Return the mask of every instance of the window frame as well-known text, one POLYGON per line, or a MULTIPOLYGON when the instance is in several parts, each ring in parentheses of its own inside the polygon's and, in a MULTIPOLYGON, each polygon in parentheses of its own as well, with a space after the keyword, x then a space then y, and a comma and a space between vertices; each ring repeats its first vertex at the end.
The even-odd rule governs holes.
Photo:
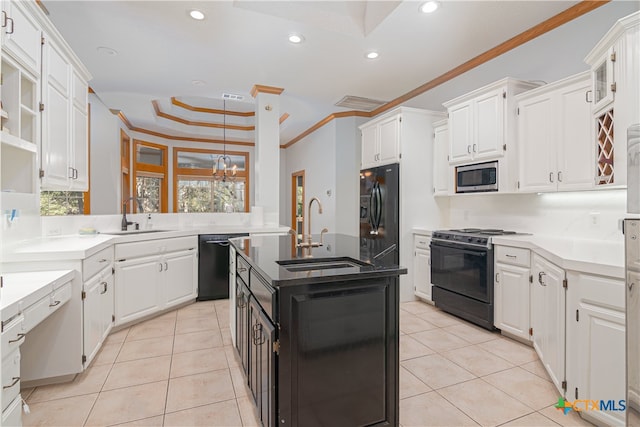
MULTIPOLYGON (((154 178, 161 177, 160 202, 160 213, 168 213, 168 146, 137 139, 133 138, 133 143, 132 161, 133 169, 133 178, 132 182, 135 190, 137 187, 137 176, 154 178), (138 146, 144 146, 160 150, 162 154, 162 165, 155 165, 144 163, 138 163, 137 158, 138 146)), ((131 212, 137 213, 137 203, 131 203, 131 212)), ((134 197, 138 197, 136 189, 134 197)))
MULTIPOLYGON (((185 177, 197 179, 212 179, 212 170, 200 168, 182 168, 178 167, 178 156, 180 152, 185 152, 211 154, 216 156, 225 154, 223 150, 199 148, 179 147, 173 147, 173 212, 177 212, 178 202, 178 182, 181 177, 185 177)), ((249 213, 250 177, 250 153, 245 151, 229 151, 227 149, 226 154, 245 157, 245 171, 238 170, 235 175, 239 178, 243 178, 245 187, 244 208, 245 213, 249 213)))

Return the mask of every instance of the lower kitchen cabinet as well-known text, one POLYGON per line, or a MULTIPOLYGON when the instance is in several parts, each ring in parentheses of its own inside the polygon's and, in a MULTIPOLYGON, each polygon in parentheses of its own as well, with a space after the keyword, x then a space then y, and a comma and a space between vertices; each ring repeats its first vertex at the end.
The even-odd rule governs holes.
POLYGON ((104 340, 112 329, 114 312, 114 280, 111 264, 88 281, 84 283, 82 296, 83 302, 83 335, 84 351, 83 358, 85 367, 89 365, 101 347, 104 340))
POLYGON ((158 256, 128 260, 116 261, 115 278, 117 288, 115 306, 116 326, 145 316, 160 310, 159 286, 160 274, 163 267, 158 256))
POLYGON ((249 300, 248 312, 249 322, 249 338, 248 342, 249 348, 249 386, 253 398, 256 403, 260 419, 265 427, 277 425, 276 415, 276 355, 274 345, 276 341, 275 327, 262 310, 255 298, 251 296, 249 300))
POLYGON ((163 289, 165 295, 162 301, 165 304, 163 308, 173 306, 191 300, 195 297, 195 286, 197 283, 197 260, 195 250, 186 250, 174 253, 168 254, 164 257, 163 266, 165 267, 163 271, 164 275, 163 279, 164 285, 163 289))
POLYGON ((623 280, 577 272, 568 272, 568 281, 570 285, 567 294, 568 301, 567 320, 567 379, 568 385, 567 398, 571 400, 594 400, 608 402, 610 410, 581 411, 580 416, 597 425, 625 426, 625 413, 619 402, 625 399, 625 285, 623 280))
POLYGON ((237 291, 236 292, 236 298, 235 319, 236 341, 235 345, 240 358, 242 367, 246 376, 249 371, 249 353, 248 348, 249 342, 248 309, 250 293, 246 285, 242 279, 239 276, 236 280, 237 291))
POLYGON ((530 251, 526 249, 495 245, 494 310, 494 323, 495 327, 512 336, 526 340, 530 339, 530 259, 530 251))
POLYGON ((531 291, 531 321, 533 346, 551 379, 561 395, 565 395, 566 388, 565 375, 565 322, 566 304, 565 271, 534 252, 531 261, 532 278, 531 291))
POLYGON ((416 296, 428 301, 432 301, 432 295, 431 272, 430 267, 431 263, 430 258, 430 237, 428 236, 416 234, 414 238, 413 277, 414 291, 416 296))

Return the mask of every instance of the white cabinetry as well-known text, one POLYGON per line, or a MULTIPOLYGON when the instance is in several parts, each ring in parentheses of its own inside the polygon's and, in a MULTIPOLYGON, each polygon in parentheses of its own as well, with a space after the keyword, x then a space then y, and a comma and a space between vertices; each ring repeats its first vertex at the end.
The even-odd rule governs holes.
POLYGON ((362 135, 362 156, 361 169, 399 162, 400 156, 401 114, 388 117, 379 120, 375 120, 360 127, 362 135))
POLYGON ((86 81, 75 71, 68 54, 64 51, 62 46, 52 38, 47 38, 43 48, 43 107, 42 168, 44 172, 42 180, 42 188, 46 190, 69 190, 88 191, 88 164, 87 85, 86 81))
POLYGON ((572 400, 587 399, 592 400, 613 401, 613 410, 585 411, 579 412, 582 417, 597 425, 624 426, 625 418, 619 402, 625 399, 625 286, 624 280, 570 271, 567 273, 569 286, 567 293, 567 379, 568 386, 567 397, 572 400))
POLYGON ((533 346, 551 379, 561 395, 566 395, 563 386, 565 378, 565 321, 566 304, 565 271, 534 252, 532 257, 531 266, 532 274, 530 315, 531 321, 533 346))
POLYGON ((451 194, 453 186, 453 168, 449 166, 448 158, 449 154, 449 134, 448 121, 444 120, 439 122, 434 123, 434 138, 433 161, 433 179, 434 183, 433 190, 434 195, 447 195, 451 194))
POLYGON ((629 126, 638 122, 640 114, 640 12, 636 12, 617 21, 586 57, 585 62, 591 67, 592 81, 592 107, 594 131, 593 148, 596 153, 596 186, 626 186, 626 132, 629 126))
POLYGON ((197 236, 118 244, 115 248, 116 267, 115 274, 116 297, 115 302, 115 322, 116 326, 144 317, 166 308, 195 299, 197 292, 197 236))
POLYGON ((432 294, 431 273, 430 269, 431 265, 430 256, 430 236, 418 234, 414 234, 413 277, 414 291, 416 296, 428 301, 432 301, 432 294))
POLYGON ((509 149, 515 135, 514 112, 514 95, 537 86, 531 83, 506 78, 443 104, 447 109, 449 114, 449 132, 450 142, 449 163, 454 165, 479 161, 493 160, 503 157, 505 151, 509 149))
POLYGON ((530 251, 526 249, 495 245, 494 314, 494 326, 505 333, 524 340, 530 340, 530 319, 529 315, 530 301, 530 251))
POLYGON ((89 365, 97 353, 105 339, 111 330, 114 322, 114 292, 113 247, 109 247, 88 258, 83 261, 83 290, 82 294, 83 306, 83 362, 85 367, 89 365))
POLYGON ((35 7, 35 3, 31 6, 28 2, 12 0, 7 0, 3 2, 2 19, 2 50, 12 56, 25 69, 36 76, 40 73, 41 47, 41 27, 30 11, 28 7, 35 7))
POLYGON ((591 106, 587 101, 587 94, 591 85, 589 73, 585 72, 527 92, 517 96, 519 160, 519 176, 518 191, 535 192, 590 189, 594 187, 594 152, 591 106))

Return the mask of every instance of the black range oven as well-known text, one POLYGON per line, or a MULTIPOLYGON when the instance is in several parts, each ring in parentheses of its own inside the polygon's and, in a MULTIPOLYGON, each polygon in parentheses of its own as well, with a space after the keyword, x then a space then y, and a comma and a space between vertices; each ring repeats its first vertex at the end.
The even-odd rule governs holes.
POLYGON ((493 314, 493 296, 494 255, 491 240, 492 235, 514 234, 514 232, 499 230, 464 229, 457 230, 436 231, 432 235, 431 246, 431 279, 433 286, 432 295, 435 305, 443 310, 490 330, 494 329, 493 314))

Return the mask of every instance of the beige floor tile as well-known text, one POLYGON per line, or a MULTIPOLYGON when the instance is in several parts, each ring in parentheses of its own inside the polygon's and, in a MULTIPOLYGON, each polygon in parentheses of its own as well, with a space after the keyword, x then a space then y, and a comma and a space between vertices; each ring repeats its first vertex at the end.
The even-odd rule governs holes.
POLYGON ((559 410, 552 405, 539 411, 538 412, 560 425, 568 427, 583 426, 592 426, 593 424, 588 421, 582 419, 578 413, 574 411, 570 411, 565 415, 562 410, 559 410))
POLYGON ((115 342, 109 343, 105 342, 91 363, 91 366, 104 365, 110 365, 114 363, 116 359, 123 344, 123 342, 115 342))
POLYGON ((154 320, 145 322, 132 326, 126 338, 126 341, 130 341, 167 336, 174 336, 176 320, 167 319, 154 321, 154 320))
POLYGON ((35 389, 35 387, 30 387, 32 388, 21 388, 20 393, 22 397, 25 401, 29 399, 30 395, 32 394, 35 389))
POLYGON ((399 337, 399 348, 400 360, 406 360, 427 355, 436 353, 428 347, 421 343, 416 340, 409 335, 403 335, 399 337))
POLYGON ((219 307, 228 307, 229 305, 229 299, 227 298, 223 299, 219 299, 213 300, 211 301, 216 308, 216 309, 219 307))
POLYGON ((223 347, 223 342, 220 330, 208 330, 206 331, 196 332, 185 334, 181 334, 175 335, 173 354, 184 352, 212 348, 223 347))
POLYGON ((238 405, 235 399, 171 413, 166 413, 164 421, 164 427, 200 426, 215 427, 222 427, 243 426, 239 411, 238 405))
POLYGON ((215 316, 216 310, 214 304, 210 303, 210 301, 205 301, 201 302, 198 302, 184 307, 177 310, 177 319, 182 320, 190 318, 196 318, 206 316, 215 316))
POLYGON ((520 365, 538 360, 537 354, 533 348, 508 338, 502 338, 479 344, 484 349, 503 358, 516 365, 520 365))
POLYGON ((247 396, 249 395, 249 391, 246 378, 241 367, 231 367, 230 370, 233 386, 236 398, 247 396))
POLYGON ((411 334, 417 332, 429 330, 437 328, 438 327, 424 320, 419 318, 413 314, 401 312, 400 315, 400 321, 399 330, 407 334, 411 334))
POLYGON ((115 332, 113 332, 108 335, 105 341, 105 344, 119 343, 123 343, 125 340, 129 332, 130 328, 126 328, 115 332))
POLYGON ((535 410, 540 410, 552 404, 557 401, 556 390, 553 384, 519 367, 514 368, 492 374, 482 378, 486 381, 535 410))
POLYGON ((220 329, 223 340, 223 344, 226 346, 232 346, 233 344, 230 330, 227 326, 227 328, 222 328, 220 329))
POLYGON ((115 425, 114 427, 158 427, 163 425, 164 415, 159 416, 146 418, 129 422, 124 423, 115 425))
POLYGON ((470 380, 477 377, 473 374, 438 354, 426 356, 401 362, 401 366, 405 368, 423 382, 433 389, 437 389, 470 380))
POLYGON ((433 330, 425 331, 412 334, 410 336, 433 350, 439 352, 447 351, 471 345, 471 343, 442 329, 435 329, 433 330))
POLYGON ((469 342, 476 344, 501 338, 500 332, 492 332, 469 323, 459 323, 461 324, 445 327, 443 329, 469 342))
POLYGON ((169 374, 171 362, 171 356, 161 356, 158 357, 142 359, 118 363, 114 364, 112 369, 103 387, 103 390, 109 390, 165 380, 169 378, 169 374))
POLYGON ((87 426, 110 425, 128 422, 158 416, 164 413, 167 391, 168 381, 161 381, 154 383, 146 384, 103 392, 99 396, 91 412, 87 421, 87 426))
POLYGON ((194 375, 170 379, 166 410, 168 412, 174 412, 199 406, 218 402, 235 398, 235 395, 229 370, 226 369, 194 375))
POLYGON ((225 353, 221 348, 215 349, 206 349, 174 354, 171 363, 171 368, 170 377, 173 378, 222 369, 228 369, 227 359, 225 353))
POLYGON ((441 355, 467 370, 477 376, 483 376, 514 367, 513 364, 487 351, 476 345, 473 345, 441 353, 441 355))
POLYGON ((228 307, 222 308, 224 307, 217 307, 216 310, 216 315, 218 322, 220 328, 228 328, 230 320, 229 309, 228 307))
POLYGON ((219 329, 218 324, 216 317, 214 313, 204 317, 196 317, 184 319, 178 319, 176 325, 176 334, 185 334, 194 332, 198 332, 208 330, 215 330, 219 329))
POLYGON ((230 368, 237 367, 241 367, 241 363, 239 354, 237 353, 237 349, 233 346, 232 347, 231 345, 223 347, 227 358, 227 362, 230 368))
POLYGON ((111 365, 100 365, 91 367, 84 372, 80 374, 71 382, 38 387, 35 390, 27 399, 29 404, 63 398, 83 395, 100 392, 111 369, 111 365))
POLYGON ((174 337, 172 336, 166 336, 132 341, 128 341, 123 344, 117 357, 116 362, 120 362, 160 356, 172 354, 174 337))
POLYGON ((64 426, 68 427, 75 426, 83 426, 98 396, 98 393, 53 400, 44 402, 29 404, 30 410, 29 414, 23 413, 22 418, 23 426, 64 426))
POLYGON ((256 412, 255 405, 251 397, 245 396, 237 399, 239 409, 242 420, 243 426, 248 427, 256 427, 261 426, 259 419, 256 412))
POLYGON ((475 422, 441 396, 435 392, 427 393, 401 400, 400 403, 400 423, 406 427, 443 426, 478 426, 475 422))
POLYGON ((501 425, 501 426, 506 427, 537 427, 558 426, 558 424, 552 421, 548 418, 536 412, 525 416, 511 421, 501 425))
POLYGON ((437 309, 432 310, 417 314, 417 318, 418 317, 431 323, 439 327, 445 327, 459 324, 464 323, 464 321, 454 316, 437 309))
POLYGON ((405 302, 400 304, 400 308, 403 310, 413 314, 418 314, 432 311, 434 307, 421 301, 413 301, 409 302, 405 302))
POLYGON ((479 424, 483 426, 495 426, 528 414, 532 412, 530 408, 492 385, 480 379, 470 381, 454 385, 438 390, 439 395, 440 394, 479 424))
POLYGON ((520 367, 550 382, 551 380, 544 367, 540 360, 535 360, 535 361, 523 364, 520 367))
POLYGON ((400 366, 399 373, 399 393, 400 399, 402 399, 424 393, 431 391, 431 388, 421 381, 415 376, 406 369, 400 366))
POLYGON ((149 320, 165 320, 169 319, 174 320, 177 318, 177 310, 171 310, 171 311, 164 313, 149 320))

